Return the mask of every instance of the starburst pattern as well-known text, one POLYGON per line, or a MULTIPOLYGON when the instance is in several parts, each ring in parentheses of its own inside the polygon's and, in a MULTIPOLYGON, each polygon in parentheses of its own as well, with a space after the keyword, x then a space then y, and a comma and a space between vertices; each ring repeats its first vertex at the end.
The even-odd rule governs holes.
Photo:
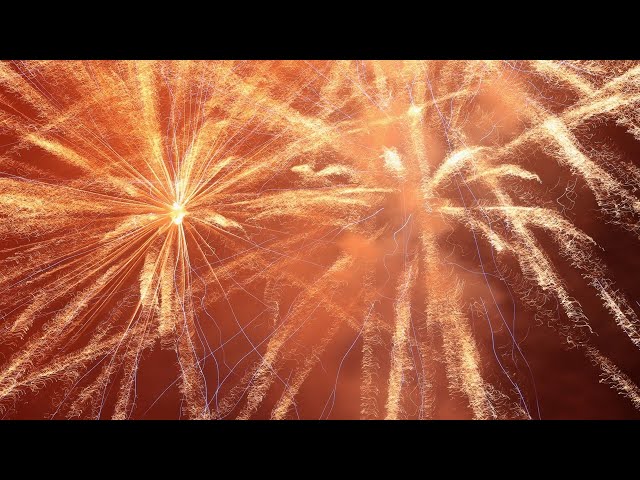
POLYGON ((613 128, 629 142, 639 141, 640 65, 636 62, 92 62, 47 62, 0 63, 0 411, 7 418, 34 407, 28 416, 62 418, 367 418, 544 418, 544 402, 538 393, 531 332, 545 331, 593 364, 592 375, 640 409, 640 390, 607 348, 640 347, 640 325, 630 293, 621 288, 597 236, 603 225, 636 243, 640 234, 640 171, 626 152, 601 133, 613 128))

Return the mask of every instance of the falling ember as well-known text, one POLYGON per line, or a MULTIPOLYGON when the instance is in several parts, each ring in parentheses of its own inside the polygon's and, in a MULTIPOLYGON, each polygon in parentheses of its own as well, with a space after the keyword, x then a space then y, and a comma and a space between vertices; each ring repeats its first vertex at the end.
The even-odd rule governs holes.
POLYGON ((640 62, 558 61, 203 61, 15 61, 0 63, 0 418, 387 419, 476 418, 640 418, 640 293, 637 282, 640 230, 640 62))

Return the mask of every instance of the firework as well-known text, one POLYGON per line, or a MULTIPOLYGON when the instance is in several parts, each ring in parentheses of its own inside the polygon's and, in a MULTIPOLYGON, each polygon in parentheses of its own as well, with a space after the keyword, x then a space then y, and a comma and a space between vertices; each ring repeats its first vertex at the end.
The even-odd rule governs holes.
POLYGON ((633 358, 640 343, 640 323, 630 281, 609 260, 609 230, 634 246, 640 235, 640 172, 626 146, 639 140, 640 64, 636 62, 309 62, 299 61, 255 62, 15 62, 0 63, 0 412, 6 418, 421 418, 545 418, 546 390, 539 392, 535 347, 557 344, 570 356, 579 351, 590 380, 633 411, 640 403, 633 358))

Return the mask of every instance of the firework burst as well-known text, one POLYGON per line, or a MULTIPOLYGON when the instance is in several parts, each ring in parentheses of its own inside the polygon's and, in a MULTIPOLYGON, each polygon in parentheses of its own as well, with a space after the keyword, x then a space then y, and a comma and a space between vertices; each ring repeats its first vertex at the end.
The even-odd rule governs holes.
POLYGON ((5 417, 110 418, 184 417, 189 418, 544 418, 544 400, 538 392, 531 331, 544 331, 595 366, 591 374, 640 409, 640 391, 632 379, 605 348, 640 347, 640 325, 630 293, 620 287, 597 234, 604 224, 636 243, 640 234, 640 170, 617 145, 598 134, 614 127, 630 142, 639 140, 640 65, 629 62, 50 62, 0 63, 0 410, 5 417))

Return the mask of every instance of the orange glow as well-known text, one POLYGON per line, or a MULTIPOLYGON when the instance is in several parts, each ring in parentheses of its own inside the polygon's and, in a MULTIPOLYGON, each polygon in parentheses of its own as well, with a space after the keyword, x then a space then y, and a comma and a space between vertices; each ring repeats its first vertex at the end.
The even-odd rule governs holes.
POLYGON ((637 154, 640 137, 640 62, 532 61, 0 61, 0 418, 382 419, 499 418, 640 418, 639 311, 640 167, 637 154))

